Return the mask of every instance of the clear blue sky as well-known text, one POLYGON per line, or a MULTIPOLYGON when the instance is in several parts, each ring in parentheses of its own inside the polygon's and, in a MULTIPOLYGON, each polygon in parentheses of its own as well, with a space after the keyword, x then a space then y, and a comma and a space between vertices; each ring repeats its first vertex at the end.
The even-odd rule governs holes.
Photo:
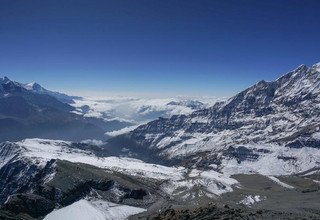
POLYGON ((75 0, 0 0, 0 73, 15 80, 24 82, 36 81, 51 89, 78 92, 95 91, 99 92, 106 91, 134 93, 159 93, 164 91, 168 94, 221 95, 232 94, 262 79, 271 80, 303 63, 310 65, 320 61, 320 1, 315 0, 188 0, 75 0))

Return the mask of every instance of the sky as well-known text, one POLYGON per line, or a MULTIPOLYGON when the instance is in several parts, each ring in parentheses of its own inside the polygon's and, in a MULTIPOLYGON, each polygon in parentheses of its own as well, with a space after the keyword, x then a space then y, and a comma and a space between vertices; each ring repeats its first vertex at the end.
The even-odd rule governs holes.
POLYGON ((75 94, 134 94, 193 95, 224 96, 236 93, 260 80, 273 80, 302 64, 311 65, 320 61, 320 13, 320 1, 315 0, 186 0, 70 0, 0 0, 0 74, 20 82, 28 82, 35 81, 50 89, 75 94))

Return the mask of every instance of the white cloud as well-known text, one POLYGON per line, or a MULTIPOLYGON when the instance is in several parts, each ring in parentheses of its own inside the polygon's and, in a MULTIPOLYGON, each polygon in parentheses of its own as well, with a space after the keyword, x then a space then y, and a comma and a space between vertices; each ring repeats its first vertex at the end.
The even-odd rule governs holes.
POLYGON ((94 139, 89 139, 81 141, 81 143, 92 145, 100 146, 103 145, 103 141, 94 139))
POLYGON ((112 137, 127 133, 133 130, 139 126, 140 125, 135 125, 133 126, 129 126, 122 129, 109 132, 106 132, 105 134, 112 137))
POLYGON ((108 121, 115 120, 131 122, 135 124, 139 124, 147 122, 158 118, 159 117, 169 117, 173 115, 182 114, 189 114, 197 109, 191 107, 193 101, 199 101, 203 103, 203 107, 208 107, 213 105, 218 99, 214 97, 190 98, 185 97, 167 98, 144 98, 122 97, 118 97, 114 97, 94 98, 85 98, 81 100, 75 100, 75 104, 72 105, 77 108, 77 110, 83 113, 87 117, 94 117, 103 118, 108 121), (89 110, 85 111, 81 111, 81 107, 86 105, 89 106, 89 110), (175 102, 175 104, 167 105, 171 102, 175 102))

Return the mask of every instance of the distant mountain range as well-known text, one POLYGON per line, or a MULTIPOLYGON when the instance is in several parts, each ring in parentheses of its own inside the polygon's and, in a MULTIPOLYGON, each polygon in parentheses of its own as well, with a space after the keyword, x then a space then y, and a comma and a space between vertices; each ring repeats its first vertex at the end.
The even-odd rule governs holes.
POLYGON ((13 81, 6 77, 0 79, 0 141, 13 140, 18 140, 29 137, 37 137, 59 139, 79 141, 85 139, 105 139, 104 133, 130 125, 130 123, 115 121, 111 121, 107 122, 100 119, 87 117, 74 113, 75 108, 68 104, 75 98, 80 97, 73 97, 63 94, 47 90, 35 83, 31 84, 24 84, 13 81))

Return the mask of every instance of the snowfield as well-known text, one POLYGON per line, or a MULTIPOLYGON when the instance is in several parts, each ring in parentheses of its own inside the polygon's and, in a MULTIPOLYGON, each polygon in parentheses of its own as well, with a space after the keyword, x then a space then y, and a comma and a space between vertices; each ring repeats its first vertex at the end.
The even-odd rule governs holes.
POLYGON ((178 180, 182 179, 185 171, 184 167, 169 167, 153 164, 144 163, 143 161, 131 158, 119 157, 97 157, 90 152, 74 148, 70 148, 71 142, 55 140, 33 139, 26 139, 17 143, 17 144, 26 150, 23 153, 24 156, 31 159, 44 166, 49 160, 54 159, 66 160, 72 162, 83 163, 107 169, 147 178, 151 178, 165 180, 165 179, 178 180))
MULTIPOLYGON (((217 153, 221 159, 221 163, 218 167, 221 172, 229 176, 235 174, 247 174, 258 173, 264 175, 289 175, 305 171, 314 167, 320 167, 320 148, 309 147, 297 148, 291 148, 287 147, 283 144, 271 143, 253 143, 251 141, 246 144, 239 144, 242 142, 246 142, 245 138, 250 138, 254 139, 254 136, 259 136, 254 133, 247 134, 243 131, 249 127, 234 131, 226 130, 215 133, 188 133, 182 130, 176 131, 173 136, 166 136, 159 134, 145 134, 146 139, 151 141, 151 145, 158 149, 165 149, 159 154, 171 159, 189 156, 204 152, 209 155, 211 153, 217 153), (225 156, 222 154, 228 150, 229 146, 233 146, 236 150, 240 147, 244 147, 249 150, 252 150, 254 154, 259 158, 256 159, 247 159, 238 163, 237 159, 225 156)), ((320 140, 319 132, 313 134, 313 138, 320 140)), ((268 134, 266 133, 262 135, 268 136, 268 134)))
POLYGON ((126 220, 129 216, 137 214, 146 211, 145 209, 124 205, 120 205, 108 202, 101 200, 87 200, 83 199, 61 209, 55 210, 47 215, 43 220, 62 220, 60 219, 72 220, 126 220))
POLYGON ((269 178, 276 183, 283 187, 290 189, 294 189, 294 187, 285 183, 282 182, 277 178, 273 176, 268 176, 268 178, 269 178))
POLYGON ((250 149, 257 149, 268 150, 271 152, 265 153, 260 153, 258 160, 249 160, 243 161, 239 164, 235 159, 227 159, 222 160, 221 169, 223 173, 231 175, 236 174, 248 174, 257 173, 268 176, 273 175, 289 175, 298 173, 306 171, 315 167, 318 167, 320 163, 320 149, 308 147, 306 147, 299 149, 292 148, 290 149, 287 147, 275 144, 271 144, 259 145, 253 144, 255 145, 245 145, 250 149), (280 158, 291 158, 287 160, 280 158))

